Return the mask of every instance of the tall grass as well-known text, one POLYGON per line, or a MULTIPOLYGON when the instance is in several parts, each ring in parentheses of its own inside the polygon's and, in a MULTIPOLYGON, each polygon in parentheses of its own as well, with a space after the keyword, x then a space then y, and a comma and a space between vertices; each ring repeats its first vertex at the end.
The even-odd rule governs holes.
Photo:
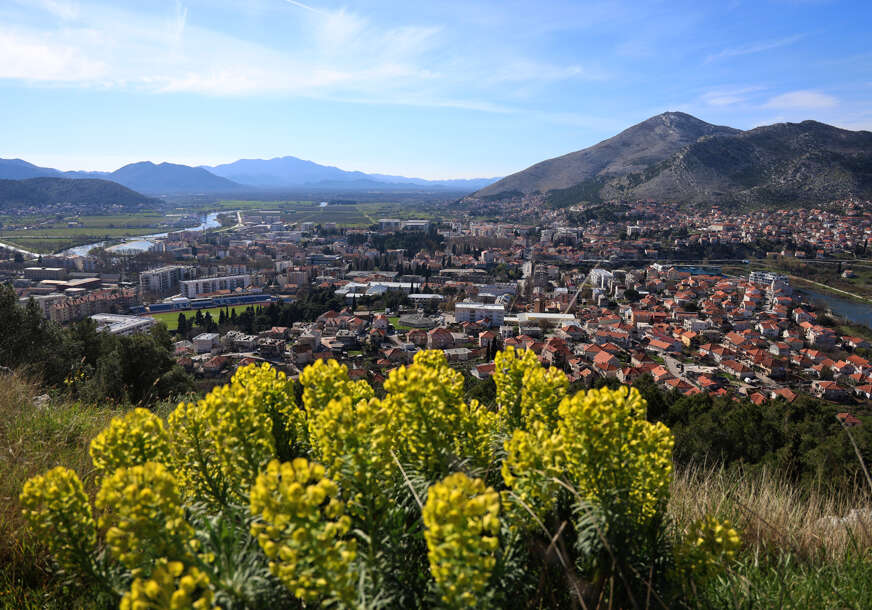
POLYGON ((868 489, 860 485, 840 495, 813 490, 801 490, 772 471, 764 469, 748 471, 697 466, 676 470, 668 512, 680 528, 707 514, 727 518, 741 530, 746 552, 757 553, 788 552, 799 559, 832 560, 844 557, 846 553, 863 553, 872 548, 872 503, 868 489))
POLYGON ((36 382, 20 373, 0 375, 0 567, 0 607, 36 608, 50 605, 41 592, 50 582, 47 556, 40 541, 33 538, 25 527, 18 500, 24 481, 59 464, 76 470, 85 482, 88 492, 94 494, 94 484, 88 450, 90 440, 120 409, 116 407, 85 405, 55 399, 40 407, 35 406, 33 398, 45 392, 36 382))

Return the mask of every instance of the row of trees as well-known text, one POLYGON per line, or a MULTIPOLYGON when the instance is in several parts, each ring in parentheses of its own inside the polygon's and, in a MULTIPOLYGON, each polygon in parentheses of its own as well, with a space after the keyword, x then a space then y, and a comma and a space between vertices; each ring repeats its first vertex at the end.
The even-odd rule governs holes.
POLYGON ((174 362, 171 337, 164 325, 158 325, 149 333, 130 336, 117 336, 98 331, 94 322, 87 319, 65 328, 46 319, 34 301, 21 305, 15 292, 8 284, 0 287, 0 364, 11 369, 20 369, 40 378, 46 386, 62 389, 88 402, 107 400, 143 404, 193 390, 193 380, 174 362))

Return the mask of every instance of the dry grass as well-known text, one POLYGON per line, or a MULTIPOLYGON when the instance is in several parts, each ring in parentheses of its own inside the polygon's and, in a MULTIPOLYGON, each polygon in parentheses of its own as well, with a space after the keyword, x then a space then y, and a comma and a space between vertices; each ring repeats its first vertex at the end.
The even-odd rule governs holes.
POLYGON ((795 557, 812 560, 838 559, 872 549, 872 502, 867 488, 858 486, 855 492, 838 496, 812 491, 804 494, 795 486, 767 470, 745 472, 707 467, 692 467, 675 472, 668 512, 680 529, 707 514, 728 519, 740 529, 746 551, 756 555, 762 553, 789 553, 795 557))
POLYGON ((33 398, 44 392, 37 383, 19 373, 11 374, 0 374, 0 566, 0 606, 9 606, 15 602, 2 594, 22 586, 26 589, 38 586, 46 580, 46 557, 42 545, 31 537, 24 524, 17 498, 23 485, 28 478, 59 465, 75 469, 83 479, 90 493, 94 493, 94 483, 88 449, 89 440, 121 410, 105 407, 98 407, 66 402, 62 400, 52 401, 41 407, 34 406, 33 398))

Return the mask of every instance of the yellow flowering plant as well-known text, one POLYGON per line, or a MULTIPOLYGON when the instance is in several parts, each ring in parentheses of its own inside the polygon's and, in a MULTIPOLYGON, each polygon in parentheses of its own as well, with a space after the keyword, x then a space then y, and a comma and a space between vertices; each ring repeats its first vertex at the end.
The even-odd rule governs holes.
MULTIPOLYGON (((670 563, 651 560, 667 527, 664 517, 672 471, 672 433, 662 425, 646 422, 646 404, 636 390, 605 388, 571 395, 565 373, 541 365, 532 351, 508 349, 495 357, 495 405, 465 399, 463 374, 450 368, 441 350, 420 350, 411 364, 390 372, 380 399, 365 381, 352 381, 345 366, 321 359, 300 374, 300 387, 269 365, 240 367, 227 385, 214 389, 197 402, 179 404, 166 420, 140 408, 112 421, 90 444, 98 486, 94 512, 78 476, 59 467, 26 482, 20 498, 27 520, 64 570, 101 579, 123 608, 292 607, 326 605, 349 608, 531 605, 541 565, 551 566, 558 552, 567 597, 600 592, 608 570, 670 563), (626 555, 602 561, 602 538, 626 555), (112 569, 94 569, 101 560, 112 569)), ((701 522, 679 546, 674 558, 676 580, 702 574, 735 553, 737 536, 728 523, 701 522)))
POLYGON ((142 465, 119 469, 104 479, 96 499, 96 507, 104 512, 100 520, 100 528, 105 531, 106 544, 113 556, 126 567, 138 573, 142 570, 148 573, 153 562, 161 558, 176 560, 185 559, 189 554, 188 543, 193 535, 193 531, 185 519, 180 493, 175 477, 160 463, 148 462, 142 465))
POLYGON ((169 440, 162 420, 148 410, 141 408, 135 408, 123 416, 113 418, 110 424, 91 441, 90 448, 90 456, 97 471, 102 474, 111 473, 119 468, 140 465, 150 461, 159 462, 168 461, 171 454, 169 440))
POLYGON ((251 513, 259 519, 252 524, 251 531, 270 561, 270 570, 298 598, 305 602, 338 601, 347 604, 352 601, 356 577, 354 563, 356 556, 356 541, 347 537, 352 521, 345 513, 343 504, 338 498, 338 486, 325 476, 325 467, 298 458, 289 463, 270 462, 258 477, 250 493, 251 513))
POLYGON ((120 610, 211 610, 219 608, 213 602, 213 593, 210 588, 210 581, 206 574, 195 567, 186 567, 182 562, 161 560, 157 565, 149 578, 136 578, 131 585, 130 589, 122 598, 119 606, 120 610))
POLYGON ((499 494, 479 479, 471 479, 463 473, 454 473, 431 486, 422 513, 430 570, 435 582, 435 587, 442 601, 447 607, 456 608, 488 605, 486 591, 490 576, 496 565, 500 526, 499 516, 500 508, 499 494))
POLYGON ((91 506, 86 495, 81 481, 75 471, 59 466, 26 482, 20 495, 20 501, 24 514, 37 538, 45 541, 56 562, 64 569, 70 571, 82 570, 89 571, 93 555, 97 546, 97 534, 91 506))

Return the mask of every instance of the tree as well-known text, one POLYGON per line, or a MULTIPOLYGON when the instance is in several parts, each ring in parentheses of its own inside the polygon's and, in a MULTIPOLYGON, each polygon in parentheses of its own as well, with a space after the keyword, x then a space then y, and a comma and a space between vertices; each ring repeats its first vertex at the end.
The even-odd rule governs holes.
POLYGON ((183 337, 187 337, 189 331, 188 322, 187 318, 183 312, 178 313, 177 326, 177 333, 183 337))

